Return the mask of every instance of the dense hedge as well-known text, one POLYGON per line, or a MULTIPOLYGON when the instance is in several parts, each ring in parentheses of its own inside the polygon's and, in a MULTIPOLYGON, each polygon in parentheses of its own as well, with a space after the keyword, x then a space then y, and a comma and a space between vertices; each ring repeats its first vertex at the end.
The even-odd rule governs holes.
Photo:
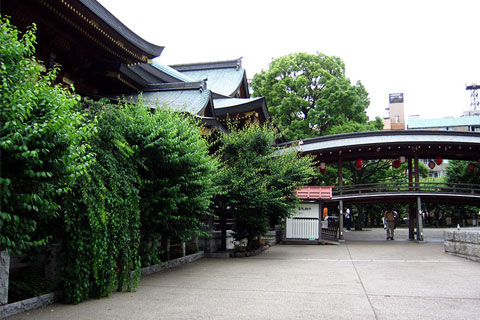
POLYGON ((35 41, 34 27, 30 28, 23 36, 3 18, 0 22, 0 164, 0 250, 7 250, 12 253, 21 253, 33 247, 47 243, 49 236, 38 231, 39 224, 46 224, 60 214, 60 197, 68 192, 76 177, 84 171, 89 161, 89 157, 86 153, 87 146, 84 142, 90 136, 91 126, 83 121, 84 117, 77 107, 79 100, 71 91, 54 84, 57 72, 56 68, 45 73, 40 70, 39 63, 33 58, 35 41))
POLYGON ((169 238, 176 240, 185 241, 191 239, 195 235, 201 233, 202 220, 211 214, 210 209, 211 199, 217 189, 214 179, 219 163, 209 155, 207 142, 201 135, 200 125, 191 115, 175 112, 162 108, 157 108, 153 114, 141 102, 134 107, 127 107, 131 121, 127 129, 128 133, 126 138, 130 143, 138 148, 138 168, 141 181, 140 189, 141 223, 141 256, 143 265, 148 265, 160 262, 158 248, 162 239, 169 238))
POLYGON ((46 72, 41 71, 40 63, 33 58, 35 41, 34 27, 22 35, 6 20, 2 20, 0 38, 1 86, 0 97, 1 197, 0 228, 1 232, 0 249, 22 254, 30 248, 46 244, 53 234, 60 235, 63 247, 62 280, 65 302, 77 303, 92 297, 108 296, 116 287, 121 291, 134 289, 138 282, 140 266, 159 262, 161 239, 187 240, 200 233, 203 219, 210 215, 211 199, 217 189, 214 182, 219 163, 209 155, 207 142, 201 135, 200 124, 191 116, 160 108, 153 112, 142 101, 135 105, 127 103, 112 105, 102 102, 83 101, 71 91, 55 84, 57 68, 46 72))

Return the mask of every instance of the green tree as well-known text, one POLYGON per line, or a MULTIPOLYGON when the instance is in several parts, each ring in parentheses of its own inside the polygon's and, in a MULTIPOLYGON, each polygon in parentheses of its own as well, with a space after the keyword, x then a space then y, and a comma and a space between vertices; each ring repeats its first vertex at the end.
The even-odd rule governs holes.
MULTIPOLYGON (((461 160, 451 160, 447 167, 447 175, 446 179, 448 183, 469 184, 473 184, 480 185, 480 164, 476 162, 473 162, 461 160), (474 166, 474 170, 470 171, 468 168, 469 164, 474 166)), ((457 217, 457 222, 465 226, 465 220, 468 218, 472 218, 476 213, 480 212, 480 206, 472 206, 462 205, 460 206, 456 206, 452 212, 459 217, 457 217)))
POLYGON ((230 133, 222 136, 218 153, 222 161, 222 169, 219 175, 219 183, 223 188, 224 192, 218 195, 215 203, 218 207, 218 215, 229 214, 235 218, 234 232, 237 240, 246 238, 250 249, 255 248, 258 243, 258 237, 266 232, 270 223, 279 221, 283 217, 288 216, 295 207, 297 201, 294 191, 300 187, 308 183, 313 173, 313 159, 307 156, 302 158, 293 150, 279 150, 273 147, 276 136, 275 132, 269 127, 252 124, 241 130, 230 127, 230 133))
POLYGON ((195 235, 202 233, 201 228, 206 217, 211 215, 211 199, 216 192, 215 177, 218 167, 218 162, 210 156, 207 143, 201 134, 200 124, 190 115, 177 112, 162 108, 158 108, 153 112, 142 102, 133 105, 127 107, 131 121, 127 128, 127 142, 138 147, 138 170, 141 181, 139 189, 141 214, 141 244, 140 251, 143 266, 159 262, 159 253, 160 240, 170 238, 178 241, 187 241, 195 235))
POLYGON ((77 175, 85 171, 89 159, 86 153, 87 145, 84 140, 89 134, 90 126, 84 123, 84 117, 77 107, 80 98, 69 90, 55 84, 57 67, 45 73, 41 71, 40 63, 33 58, 35 50, 35 26, 30 27, 23 35, 6 20, 2 19, 0 25, 0 149, 1 156, 0 165, 0 249, 16 253, 24 252, 30 248, 46 243, 48 235, 38 233, 38 225, 46 224, 52 219, 59 216, 60 208, 60 197, 68 192, 77 175))
POLYGON ((457 183, 476 184, 480 184, 480 175, 479 173, 480 169, 480 165, 475 162, 472 162, 460 160, 452 160, 448 163, 447 170, 447 177, 446 179, 448 183, 457 183), (475 170, 472 171, 468 170, 468 165, 473 163, 475 170))
POLYGON ((368 94, 360 82, 353 86, 345 74, 345 65, 340 58, 327 56, 320 53, 315 54, 295 53, 275 59, 270 63, 268 70, 255 75, 252 81, 252 85, 255 96, 265 96, 269 110, 282 132, 288 140, 292 140, 317 136, 328 135, 332 127, 344 124, 348 122, 366 123, 368 119, 366 112, 369 102, 368 94))

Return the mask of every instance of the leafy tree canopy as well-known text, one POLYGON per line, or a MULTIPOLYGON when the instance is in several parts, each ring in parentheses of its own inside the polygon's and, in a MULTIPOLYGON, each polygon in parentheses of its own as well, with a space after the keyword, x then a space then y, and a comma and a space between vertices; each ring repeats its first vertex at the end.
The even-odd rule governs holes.
POLYGON ((480 172, 479 164, 472 162, 465 161, 461 160, 451 160, 447 167, 447 183, 457 183, 476 184, 480 184, 480 176, 479 172, 480 172), (471 171, 468 170, 468 166, 471 162, 475 166, 475 170, 471 171))
POLYGON ((254 248, 254 240, 260 235, 266 232, 270 222, 276 222, 281 218, 289 215, 295 206, 297 200, 294 191, 298 188, 308 183, 313 173, 313 158, 306 156, 300 158, 296 151, 288 151, 278 152, 274 147, 276 135, 271 127, 265 126, 251 125, 242 130, 230 128, 230 133, 222 136, 219 154, 222 160, 222 168, 219 175, 219 183, 225 191, 217 196, 216 203, 222 215, 227 209, 235 219, 235 238, 239 240, 246 238, 250 247, 254 248))
POLYGON ((368 119, 366 112, 369 102, 368 93, 359 81, 353 86, 349 79, 345 77, 345 65, 339 57, 331 57, 317 52, 316 54, 300 53, 292 54, 275 59, 270 64, 268 70, 255 75, 252 84, 255 96, 265 96, 269 110, 285 137, 290 140, 331 134, 332 127, 353 123, 366 124, 368 119))

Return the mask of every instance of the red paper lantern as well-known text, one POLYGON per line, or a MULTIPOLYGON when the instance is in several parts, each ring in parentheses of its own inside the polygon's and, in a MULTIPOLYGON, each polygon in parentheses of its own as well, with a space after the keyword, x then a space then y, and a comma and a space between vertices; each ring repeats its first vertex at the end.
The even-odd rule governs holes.
POLYGON ((400 161, 398 160, 394 160, 392 164, 394 168, 399 168, 400 166, 400 161))
POLYGON ((439 156, 438 155, 435 159, 435 163, 438 165, 441 165, 443 161, 443 159, 439 156))
POLYGON ((324 168, 320 168, 320 172, 323 174, 327 173, 326 172, 326 169, 324 168))
POLYGON ((363 164, 363 160, 360 158, 359 157, 356 161, 356 165, 357 169, 361 168, 363 164))
POLYGON ((475 164, 474 163, 470 163, 470 165, 469 163, 467 169, 470 171, 474 171, 475 169, 475 164))
POLYGON ((434 161, 430 161, 428 164, 428 166, 430 169, 434 169, 435 167, 435 162, 434 161))

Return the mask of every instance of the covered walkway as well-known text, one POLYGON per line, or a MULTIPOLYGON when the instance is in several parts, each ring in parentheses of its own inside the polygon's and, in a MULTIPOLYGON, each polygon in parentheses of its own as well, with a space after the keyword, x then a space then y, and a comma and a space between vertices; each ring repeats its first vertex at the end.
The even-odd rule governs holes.
POLYGON ((202 259, 176 269, 142 278, 136 293, 115 293, 109 298, 88 301, 77 306, 56 304, 28 313, 18 315, 10 319, 243 319, 449 319, 475 319, 480 313, 480 263, 445 254, 442 242, 434 240, 438 235, 431 238, 426 229, 424 243, 420 244, 413 241, 379 241, 384 234, 383 228, 367 231, 348 233, 346 242, 336 245, 276 245, 257 257, 234 259, 202 259), (348 240, 357 234, 371 235, 371 241, 348 240))

